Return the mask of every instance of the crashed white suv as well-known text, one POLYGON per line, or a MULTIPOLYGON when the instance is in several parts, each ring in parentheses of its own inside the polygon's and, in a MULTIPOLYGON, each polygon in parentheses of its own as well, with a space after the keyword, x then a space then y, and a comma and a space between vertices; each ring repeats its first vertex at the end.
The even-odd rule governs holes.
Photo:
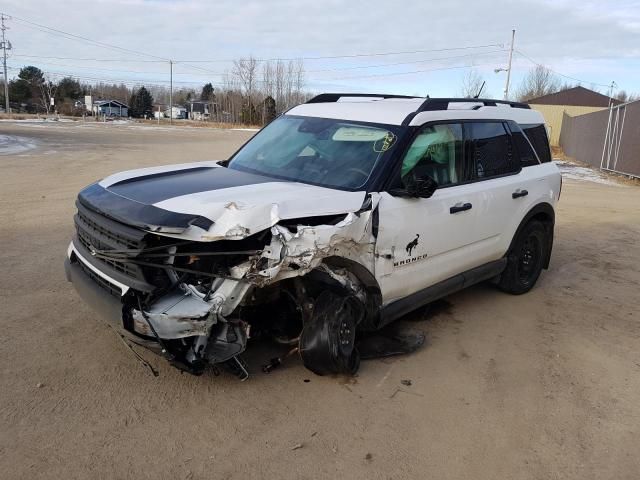
POLYGON ((530 290, 549 261, 552 247, 556 204, 560 196, 561 176, 552 159, 542 115, 523 104, 495 100, 415 98, 390 95, 323 94, 286 112, 260 131, 228 160, 147 168, 115 174, 85 188, 77 195, 76 234, 69 246, 65 272, 81 296, 109 321, 127 340, 162 353, 173 365, 197 375, 212 363, 233 366, 241 377, 248 373, 240 356, 251 338, 270 336, 300 355, 306 367, 319 374, 354 373, 359 367, 358 339, 367 332, 376 331, 414 309, 480 281, 493 280, 502 290, 519 295, 530 290))

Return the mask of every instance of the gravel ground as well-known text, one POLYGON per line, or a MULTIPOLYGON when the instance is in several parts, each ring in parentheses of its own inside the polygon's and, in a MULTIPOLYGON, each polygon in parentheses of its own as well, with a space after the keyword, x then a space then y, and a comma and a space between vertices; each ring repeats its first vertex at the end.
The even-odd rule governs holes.
POLYGON ((389 479, 414 478, 463 479, 637 479, 640 471, 640 294, 640 188, 609 182, 595 182, 587 175, 569 175, 563 186, 551 266, 530 294, 508 296, 482 284, 412 314, 405 321, 426 332, 429 344, 412 356, 365 362, 356 378, 316 377, 294 360, 267 376, 259 371, 270 353, 266 345, 256 345, 249 358, 253 377, 242 383, 227 374, 196 377, 182 374, 151 354, 141 352, 161 373, 156 379, 82 302, 64 278, 63 257, 73 230, 74 196, 85 185, 112 172, 137 167, 226 157, 253 133, 237 131, 100 124, 2 122, 0 135, 7 146, 14 137, 29 149, 0 149, 0 243, 3 249, 0 283, 0 470, 2 479, 87 478, 389 479))

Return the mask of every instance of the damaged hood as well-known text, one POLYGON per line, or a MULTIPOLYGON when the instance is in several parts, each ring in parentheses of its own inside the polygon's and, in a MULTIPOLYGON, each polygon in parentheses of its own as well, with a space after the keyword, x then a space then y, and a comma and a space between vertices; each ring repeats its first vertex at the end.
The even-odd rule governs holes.
POLYGON ((241 239, 275 225, 281 220, 330 215, 354 212, 361 208, 366 195, 364 191, 350 192, 261 176, 219 166, 214 162, 195 163, 142 169, 118 173, 86 188, 79 194, 78 201, 88 207, 121 222, 161 234, 199 241, 212 241, 224 239, 241 239))

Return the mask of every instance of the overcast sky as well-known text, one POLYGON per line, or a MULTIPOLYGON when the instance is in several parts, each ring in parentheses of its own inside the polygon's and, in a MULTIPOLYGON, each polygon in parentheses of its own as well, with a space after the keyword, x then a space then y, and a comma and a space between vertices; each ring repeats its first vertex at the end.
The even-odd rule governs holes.
MULTIPOLYGON (((8 37, 14 46, 9 64, 13 69, 30 63, 55 74, 69 73, 82 79, 139 80, 160 84, 168 82, 167 62, 153 63, 154 58, 106 48, 42 31, 24 20, 165 59, 215 61, 210 63, 176 64, 175 87, 221 81, 220 75, 232 67, 228 60, 250 55, 259 58, 306 57, 307 87, 314 91, 344 90, 446 96, 458 95, 464 72, 473 67, 487 82, 487 93, 501 98, 506 74, 493 71, 506 65, 512 27, 516 29, 512 90, 517 89, 523 75, 534 65, 525 55, 563 75, 582 80, 586 88, 596 84, 604 94, 613 79, 625 91, 640 93, 640 0, 599 1, 573 0, 499 2, 455 0, 434 1, 240 0, 117 0, 77 1, 3 0, 0 10, 15 17, 8 21, 8 37), (317 57, 417 51, 423 52, 336 59, 311 59, 317 57), (85 59, 119 59, 128 61, 90 61, 85 59)), ((576 80, 559 78, 573 84, 576 80)), ((10 69, 10 77, 18 72, 10 69)))

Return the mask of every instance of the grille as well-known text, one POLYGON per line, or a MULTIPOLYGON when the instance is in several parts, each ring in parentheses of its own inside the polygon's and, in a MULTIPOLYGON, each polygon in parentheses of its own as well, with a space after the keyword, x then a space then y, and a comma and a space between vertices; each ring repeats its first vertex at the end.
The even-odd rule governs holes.
POLYGON ((95 247, 102 249, 109 249, 111 246, 103 243, 97 238, 101 237, 109 241, 109 243, 118 245, 121 249, 136 249, 141 248, 141 242, 136 239, 132 239, 108 229, 98 223, 80 210, 78 212, 78 218, 83 225, 85 232, 91 231, 94 235, 93 239, 103 246, 101 246, 94 244, 95 247))
MULTIPOLYGON (((120 224, 102 216, 89 211, 78 204, 78 212, 75 217, 75 222, 78 241, 88 250, 139 250, 144 248, 144 238, 145 232, 120 224)), ((117 271, 129 277, 144 281, 144 273, 139 265, 125 263, 110 259, 97 258, 100 262, 117 271)))
POLYGON ((120 288, 100 276, 97 275, 81 261, 78 258, 77 263, 81 268, 85 274, 89 277, 101 288, 111 295, 115 297, 120 298, 122 294, 120 288))
MULTIPOLYGON (((133 278, 138 278, 139 267, 133 264, 120 262, 111 259, 99 258, 100 262, 108 265, 112 268, 124 274, 133 278)), ((82 245, 90 251, 93 249, 108 250, 109 248, 103 245, 95 238, 93 238, 82 231, 78 230, 78 239, 82 245)))

